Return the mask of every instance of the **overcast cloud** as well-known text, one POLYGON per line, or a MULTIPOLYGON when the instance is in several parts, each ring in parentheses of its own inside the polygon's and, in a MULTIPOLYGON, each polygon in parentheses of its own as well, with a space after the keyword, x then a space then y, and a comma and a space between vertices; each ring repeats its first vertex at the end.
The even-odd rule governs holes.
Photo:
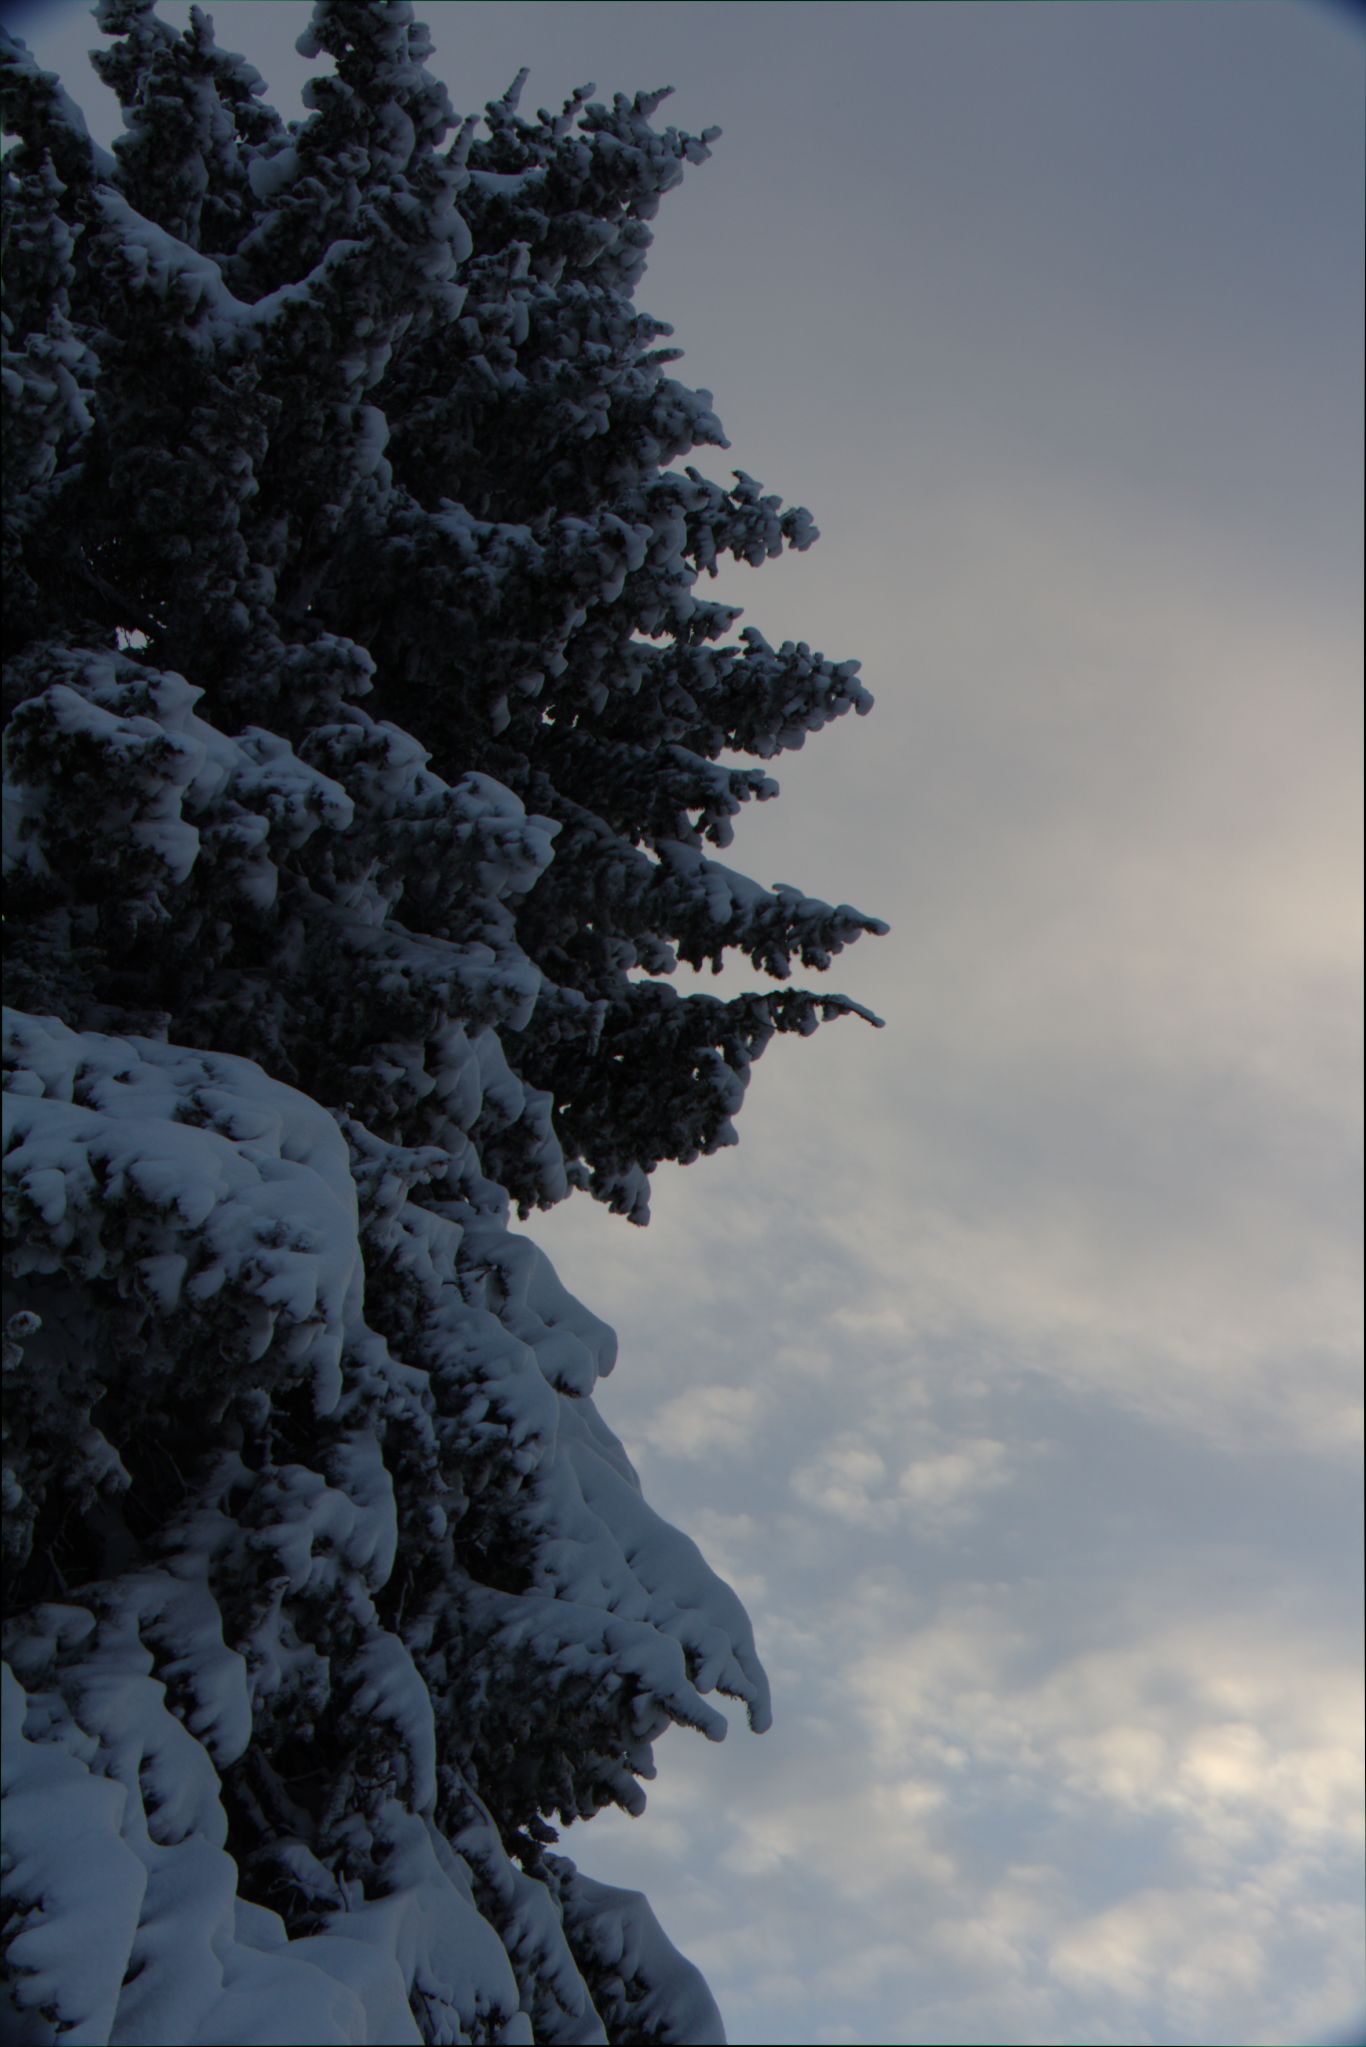
MULTIPOLYGON (((738 465, 812 509, 825 536, 813 552, 720 582, 762 630, 861 658, 878 706, 777 765, 784 796, 740 825, 732 864, 889 918, 830 978, 888 1019, 776 1044, 757 1070, 736 1152, 657 1175, 654 1223, 642 1233, 578 1200, 530 1225, 570 1286, 621 1332, 622 1362, 602 1397, 657 1506, 690 1529, 747 1598, 776 1688, 776 1729, 714 1747, 672 1735, 644 1819, 604 1816, 567 1843, 590 1874, 644 1887, 673 1937, 706 1969, 736 2042, 1300 2042, 1362 2037, 1362 1874, 1359 1296, 1362 34, 1347 12, 1284 0, 1222 6, 464 1, 425 9, 457 108, 479 106, 529 63, 528 103, 675 83, 669 118, 725 136, 662 211, 642 303, 676 325, 683 378, 714 390, 738 465)), ((288 47, 308 9, 231 0, 212 9, 222 41, 251 55, 286 110, 307 68, 288 47)), ((50 6, 18 26, 86 102, 81 9, 50 6)))

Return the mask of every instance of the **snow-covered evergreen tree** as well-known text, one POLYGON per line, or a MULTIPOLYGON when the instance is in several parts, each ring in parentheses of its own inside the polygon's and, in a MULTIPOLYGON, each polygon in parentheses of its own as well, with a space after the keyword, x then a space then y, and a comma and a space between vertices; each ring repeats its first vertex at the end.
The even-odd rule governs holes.
POLYGON ((758 766, 866 697, 852 664, 765 640, 695 588, 724 554, 757 563, 815 531, 740 472, 725 486, 680 463, 698 446, 726 446, 708 396, 670 378, 664 328, 632 305, 658 202, 710 142, 652 125, 662 93, 521 117, 517 84, 478 121, 456 122, 407 0, 320 0, 303 47, 331 59, 288 125, 199 11, 179 36, 142 0, 100 0, 98 70, 122 100, 126 131, 107 155, 57 81, 5 38, 5 574, 6 1155, 4 1886, 8 2038, 81 2042, 720 2041, 715 2005, 640 1898, 585 1879, 551 1844, 609 1802, 639 1812, 655 1739, 673 1722, 722 1736, 712 1690, 770 1710, 747 1616, 686 1537, 657 1518, 591 1397, 615 1342, 508 1220, 580 1189, 643 1222, 651 1169, 728 1144, 752 1062, 772 1036, 857 1008, 843 997, 772 987, 728 1002, 669 985, 677 960, 818 968, 876 921, 719 865, 741 804, 777 793, 758 766))

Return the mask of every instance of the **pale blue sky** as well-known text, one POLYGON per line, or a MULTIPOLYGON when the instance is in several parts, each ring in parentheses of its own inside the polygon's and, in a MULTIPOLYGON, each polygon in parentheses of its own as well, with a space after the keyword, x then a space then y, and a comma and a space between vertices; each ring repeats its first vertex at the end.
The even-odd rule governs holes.
MULTIPOLYGON (((758 1069, 735 1152, 658 1175, 654 1223, 639 1233, 580 1200, 534 1223, 567 1283, 621 1332, 622 1361, 601 1402, 639 1461, 649 1495, 737 1578, 776 1684, 776 1728, 714 1748, 671 1735, 644 1819, 599 1819, 566 1842, 591 1874, 644 1887, 673 1937, 706 1969, 736 2042, 1321 2041, 1343 2037, 1362 1992, 1359 1230, 1362 34, 1346 11, 1283 0, 1108 5, 472 0, 426 8, 456 107, 474 109, 530 64, 529 104, 557 105, 573 86, 678 88, 664 118, 725 135, 662 210, 641 303, 676 326, 684 379, 713 389, 738 465, 812 510, 825 536, 813 552, 722 580, 763 631, 860 658, 879 705, 778 766, 785 796, 740 827, 733 864, 890 918, 831 978, 889 1019, 776 1045, 758 1069)), ((252 56, 287 113, 307 68, 289 46, 308 9, 289 0, 230 0, 212 9, 221 41, 252 56)), ((52 4, 17 25, 90 108, 81 8, 52 4)))

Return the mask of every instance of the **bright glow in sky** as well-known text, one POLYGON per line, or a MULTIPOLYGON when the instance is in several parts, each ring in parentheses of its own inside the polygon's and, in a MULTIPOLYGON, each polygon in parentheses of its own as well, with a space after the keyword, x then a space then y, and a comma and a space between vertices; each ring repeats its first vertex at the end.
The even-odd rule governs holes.
MULTIPOLYGON (((589 1874, 645 1888, 672 1937, 706 1970, 736 2042, 1301 2042, 1343 2039, 1362 1998, 1359 1220, 1362 34, 1347 12, 1284 0, 1218 7, 553 0, 469 0, 426 7, 456 108, 478 107, 529 63, 528 105, 674 82, 667 119, 725 135, 662 210, 641 303, 675 324, 685 380, 712 388, 739 465, 812 510, 825 536, 813 552, 720 582, 764 632, 859 658, 879 706, 777 765, 785 794, 739 827, 732 864, 889 918, 830 978, 888 1019, 776 1044, 758 1069, 734 1153, 657 1175, 654 1223, 639 1233, 581 1199, 533 1225, 568 1285, 620 1330, 623 1360, 601 1397, 658 1508, 689 1529, 747 1599, 776 1688, 776 1729, 714 1748, 671 1735, 644 1819, 604 1816, 566 1842, 589 1874)), ((221 43, 247 51, 287 114, 308 67, 289 48, 308 7, 230 0, 212 9, 221 43)), ((46 6, 16 24, 109 134, 79 54, 92 37, 80 7, 46 6)))

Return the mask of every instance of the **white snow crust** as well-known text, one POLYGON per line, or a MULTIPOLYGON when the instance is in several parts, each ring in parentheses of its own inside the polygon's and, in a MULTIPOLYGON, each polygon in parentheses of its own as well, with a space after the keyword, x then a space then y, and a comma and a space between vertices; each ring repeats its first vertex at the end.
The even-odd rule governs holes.
MULTIPOLYGON (((581 1810, 608 1796, 639 1811, 654 1738, 674 1721, 721 1739, 727 1725, 703 1696, 717 1687, 745 1700, 756 1728, 768 1723, 767 1691, 744 1610, 689 1540, 652 1513, 625 1452, 592 1405, 591 1388, 616 1357, 612 1331, 570 1296, 539 1249, 488 1211, 448 1201, 438 1213, 401 1198, 387 1213, 395 1256, 427 1305, 403 1360, 366 1324, 358 1189, 342 1129, 324 1109, 245 1060, 148 1039, 73 1032, 56 1020, 6 1012, 8 1203, 24 1223, 23 1272, 58 1284, 116 1282, 155 1353, 154 1330, 172 1317, 181 1336, 164 1369, 195 1370, 196 1328, 220 1330, 223 1302, 243 1304, 240 1361, 296 1376, 320 1416, 354 1409, 324 1472, 288 1465, 263 1478, 229 1453, 175 1532, 164 1561, 127 1572, 29 1618, 5 1668, 5 1890, 22 1919, 8 1958, 18 2008, 53 2015, 64 2039, 119 2042, 416 2041, 415 2004, 455 2013, 460 2035, 501 2010, 500 2040, 533 2038, 511 1955, 541 1984, 537 2039, 605 2041, 601 2019, 564 1937, 565 1897, 514 1867, 474 1793, 454 1839, 436 1825, 440 1685, 375 1608, 399 1554, 394 1495, 381 1444, 400 1419, 428 1439, 462 1417, 470 1439, 508 1447, 523 1495, 518 1525, 533 1562, 525 1592, 456 1587, 465 1637, 487 1665, 535 1669, 544 1699, 576 1684, 632 1698, 624 1736, 597 1756, 581 1810), (239 1895, 220 1776, 243 1759, 262 1711, 322 1709, 329 1677, 303 1617, 346 1587, 356 1633, 347 1710, 393 1758, 396 1792, 370 1822, 391 1886, 383 1899, 348 1891, 296 1846, 291 1867, 331 1900, 322 1934, 290 1940, 279 1917, 239 1895), (271 1590, 242 1653, 225 1646, 222 1600, 245 1570, 243 1540, 271 1590), (225 1509, 235 1489, 254 1492, 250 1532, 225 1509), (110 1216, 129 1210, 127 1237, 111 1243, 110 1216)), ((638 1899, 574 1881, 577 1912, 593 1911, 593 1953, 671 1970, 695 2003, 706 1996, 638 1899)), ((507 1069, 475 1040, 463 1059, 463 1086, 507 1091, 507 1069)), ((122 1468, 87 1441, 85 1486, 118 1499, 122 1468)), ((41 1326, 23 1344, 26 1362, 44 1357, 41 1326)))

